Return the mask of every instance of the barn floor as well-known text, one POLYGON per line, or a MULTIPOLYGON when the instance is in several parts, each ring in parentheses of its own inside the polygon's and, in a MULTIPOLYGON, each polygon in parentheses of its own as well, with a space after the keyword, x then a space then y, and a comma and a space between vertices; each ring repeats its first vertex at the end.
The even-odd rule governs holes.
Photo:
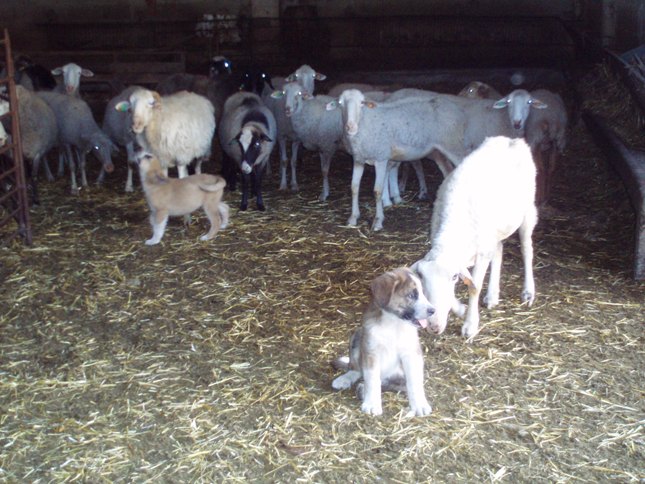
MULTIPOLYGON (((351 160, 338 155, 332 166, 330 202, 317 202, 321 184, 318 159, 308 152, 299 168, 300 192, 278 192, 277 163, 266 185, 267 213, 237 211, 239 193, 226 195, 232 209, 231 225, 208 244, 197 240, 208 222, 199 214, 186 229, 180 219, 172 220, 160 246, 147 247, 142 242, 151 235, 143 193, 124 194, 124 160, 105 187, 90 187, 75 198, 68 194, 68 179, 41 183, 42 205, 31 210, 35 244, 26 248, 16 241, 0 251, 0 480, 7 482, 297 482, 408 482, 429 481, 472 482, 641 482, 645 477, 645 422, 644 285, 631 279, 634 216, 621 183, 601 157, 581 122, 577 124, 559 168, 549 209, 543 212, 534 237, 537 298, 532 308, 519 305, 522 275, 518 241, 514 237, 506 244, 500 307, 482 311, 482 332, 469 344, 460 337, 460 323, 453 319, 442 336, 422 334, 426 365, 425 389, 434 411, 428 418, 405 418, 406 395, 386 393, 382 418, 363 416, 353 392, 333 393, 331 360, 346 350, 348 336, 359 323, 371 280, 386 270, 416 261, 426 253, 431 203, 416 201, 413 185, 403 205, 387 209, 383 232, 371 233, 373 174, 366 169, 361 198, 362 217, 358 229, 345 226, 350 209, 351 160)), ((441 181, 437 168, 425 165, 431 197, 441 181)))

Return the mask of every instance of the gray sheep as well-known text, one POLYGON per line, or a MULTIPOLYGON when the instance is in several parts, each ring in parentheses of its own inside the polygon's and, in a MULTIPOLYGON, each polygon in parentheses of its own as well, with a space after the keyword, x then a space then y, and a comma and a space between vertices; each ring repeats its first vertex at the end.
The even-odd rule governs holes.
POLYGON ((73 96, 54 92, 41 91, 36 94, 45 101, 55 114, 59 131, 59 144, 65 146, 70 165, 71 177, 71 190, 73 194, 78 194, 74 161, 71 151, 71 147, 77 148, 80 156, 81 182, 84 187, 88 185, 85 171, 86 156, 89 152, 93 152, 107 172, 111 173, 114 168, 111 157, 111 152, 117 148, 97 124, 87 103, 73 96))
POLYGON ((225 154, 223 162, 223 174, 227 181, 227 185, 231 190, 235 189, 238 171, 242 172, 242 198, 239 210, 247 210, 250 185, 252 181, 256 199, 257 209, 261 211, 265 210, 261 189, 262 178, 276 139, 276 124, 274 116, 264 104, 258 95, 247 92, 241 92, 233 95, 225 102, 223 114, 218 133, 220 142, 225 154))
MULTIPOLYGON (((132 114, 130 110, 122 111, 116 110, 116 105, 120 102, 129 100, 130 95, 142 87, 134 85, 127 88, 110 100, 106 108, 103 120, 102 129, 111 140, 117 145, 126 149, 128 170, 127 179, 125 187, 126 192, 133 192, 133 168, 132 164, 136 162, 134 147, 136 140, 136 136, 131 128, 132 124, 132 114)), ((102 169, 97 182, 102 183, 105 176, 105 170, 102 169)))
POLYGON ((55 115, 51 108, 33 92, 17 84, 16 91, 18 102, 21 141, 23 156, 32 162, 31 176, 32 188, 32 199, 35 204, 39 203, 37 187, 37 176, 40 164, 49 150, 53 148, 58 142, 59 131, 55 115))

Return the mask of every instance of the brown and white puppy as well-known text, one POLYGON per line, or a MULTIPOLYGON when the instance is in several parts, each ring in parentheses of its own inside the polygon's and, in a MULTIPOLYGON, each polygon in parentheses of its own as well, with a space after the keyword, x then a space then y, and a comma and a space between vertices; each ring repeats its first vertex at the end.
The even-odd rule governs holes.
POLYGON ((418 329, 427 327, 427 319, 434 311, 424 294, 420 280, 409 268, 397 268, 374 279, 371 284, 372 298, 363 318, 363 325, 353 335, 350 340, 350 357, 339 358, 335 363, 335 367, 349 370, 332 382, 332 387, 337 390, 348 389, 362 378, 364 383, 361 411, 374 415, 382 415, 381 388, 398 390, 404 387, 407 392, 410 406, 409 415, 425 416, 431 414, 431 407, 426 399, 423 385, 424 369, 423 355, 418 335, 418 329))
POLYGON ((153 237, 145 241, 146 245, 153 245, 159 243, 164 233, 169 216, 175 216, 188 215, 198 209, 203 208, 211 224, 209 231, 200 237, 200 240, 211 240, 219 230, 227 226, 229 218, 229 207, 222 199, 226 182, 222 177, 208 174, 197 174, 178 179, 169 177, 165 174, 157 157, 145 151, 139 151, 136 156, 143 188, 151 212, 150 221, 153 228, 153 237))

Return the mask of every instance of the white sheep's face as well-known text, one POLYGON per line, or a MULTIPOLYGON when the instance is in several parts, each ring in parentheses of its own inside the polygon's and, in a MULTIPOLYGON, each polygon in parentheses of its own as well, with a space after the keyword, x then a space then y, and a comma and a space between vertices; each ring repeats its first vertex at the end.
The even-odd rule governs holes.
POLYGON ((339 98, 338 103, 342 110, 343 122, 344 129, 346 134, 351 137, 355 136, 358 132, 361 118, 363 103, 364 105, 365 98, 361 91, 354 89, 349 89, 342 93, 339 98))
POLYGON ((132 114, 132 129, 134 133, 138 134, 142 133, 151 121, 153 114, 153 109, 157 108, 158 98, 152 91, 141 89, 132 93, 129 99, 130 103, 130 107, 132 114))
POLYGON ((461 312, 459 309, 461 305, 455 298, 455 286, 460 274, 436 261, 420 260, 411 267, 420 278, 422 283, 424 294, 435 311, 428 319, 428 331, 438 334, 442 334, 447 325, 448 317, 451 309, 461 312))
POLYGON ((297 82, 290 82, 284 85, 285 105, 285 113, 287 117, 289 117, 296 113, 300 109, 303 98, 307 98, 309 97, 305 89, 297 82))
POLYGON ((548 106, 537 99, 533 98, 529 92, 523 89, 519 89, 512 92, 507 96, 496 102, 493 106, 495 109, 507 108, 510 122, 512 127, 520 133, 523 133, 526 121, 529 117, 531 108, 543 109, 548 106))
POLYGON ((85 69, 74 63, 70 63, 52 70, 52 75, 62 75, 65 88, 67 94, 74 94, 79 90, 81 76, 90 77, 94 75, 92 71, 85 69))

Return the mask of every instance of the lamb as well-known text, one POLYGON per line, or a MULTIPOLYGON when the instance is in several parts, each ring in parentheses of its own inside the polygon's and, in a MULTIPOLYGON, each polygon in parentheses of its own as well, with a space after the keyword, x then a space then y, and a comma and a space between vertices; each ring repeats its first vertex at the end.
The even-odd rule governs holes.
POLYGON ((187 166, 196 159, 195 173, 201 173, 201 162, 210 157, 212 140, 215 129, 214 107, 209 100, 197 94, 184 91, 171 95, 162 97, 158 92, 145 89, 138 89, 129 95, 129 100, 116 103, 115 109, 122 112, 132 110, 132 129, 136 135, 138 144, 159 158, 161 164, 166 173, 169 167, 177 167, 179 178, 187 177, 188 173, 187 166))
MULTIPOLYGON (((324 81, 327 77, 327 76, 314 70, 313 68, 306 64, 304 64, 297 69, 285 79, 285 82, 297 82, 303 87, 305 91, 313 95, 315 90, 315 81, 324 81)), ((280 86, 275 88, 278 89, 283 86, 280 86)))
POLYGON ((95 75, 91 70, 83 68, 77 64, 73 63, 68 63, 63 66, 52 69, 51 73, 55 76, 63 76, 63 83, 56 86, 55 91, 57 92, 64 93, 78 97, 80 97, 80 84, 81 76, 86 77, 91 77, 95 75))
POLYGON ((479 81, 472 81, 461 90, 458 94, 460 96, 473 99, 491 99, 498 100, 503 96, 491 86, 483 82, 479 81))
POLYGON ((70 163, 72 194, 78 194, 74 162, 71 152, 71 147, 75 147, 78 151, 80 158, 79 162, 81 170, 82 186, 88 186, 86 175, 86 156, 90 151, 94 152, 96 157, 100 160, 105 171, 111 173, 114 168, 111 157, 111 151, 117 148, 98 126, 87 103, 76 97, 49 91, 40 91, 36 94, 46 102, 55 114, 59 132, 59 144, 66 147, 68 159, 70 163))
POLYGON ((426 296, 436 311, 429 319, 429 329, 438 334, 444 331, 450 311, 465 319, 461 332, 464 337, 471 338, 479 331, 479 297, 486 272, 490 263, 491 268, 485 302, 490 309, 499 303, 499 289, 503 247, 503 241, 519 229, 519 233, 524 266, 524 281, 521 299, 530 306, 535 300, 535 286, 532 264, 533 256, 532 233, 537 221, 537 209, 535 203, 535 169, 530 148, 524 140, 500 136, 487 138, 480 147, 469 155, 448 175, 439 188, 434 206, 431 225, 431 249, 424 258, 413 265, 413 269, 420 275, 426 296), (455 298, 454 289, 458 277, 469 287, 469 303, 467 309, 455 298), (467 269, 474 265, 472 275, 467 269))
MULTIPOLYGON (((20 85, 16 85, 16 92, 18 103, 21 143, 24 157, 31 160, 31 171, 32 199, 34 204, 38 204, 39 200, 36 180, 41 161, 45 156, 58 142, 59 133, 56 118, 54 113, 47 103, 46 103, 33 92, 20 85)), ((4 109, 8 110, 8 101, 0 101, 0 104, 7 105, 0 108, 0 114, 4 109)))
POLYGON ((265 89, 262 96, 263 101, 271 111, 276 120, 277 130, 277 137, 280 159, 280 182, 279 189, 284 191, 287 187, 287 165, 291 166, 291 188, 294 192, 298 190, 296 171, 297 154, 301 142, 295 132, 290 119, 285 110, 286 97, 272 94, 283 91, 285 83, 290 82, 302 86, 304 91, 313 94, 315 82, 326 79, 325 75, 317 72, 306 64, 301 66, 286 78, 276 77, 271 80, 275 90, 265 89), (291 159, 289 164, 286 145, 287 140, 291 140, 291 159))
POLYGON ((283 90, 274 92, 273 97, 284 99, 284 108, 283 115, 286 116, 293 128, 295 135, 306 149, 319 152, 323 179, 323 186, 319 201, 325 201, 329 194, 329 182, 328 177, 331 160, 335 152, 342 147, 343 124, 340 110, 327 110, 325 106, 334 99, 325 95, 312 96, 299 84, 295 82, 289 82, 284 85, 283 90))
POLYGON ((358 194, 364 163, 375 164, 377 179, 375 183, 376 215, 372 226, 373 230, 381 230, 383 218, 381 195, 383 191, 380 176, 384 177, 388 166, 385 160, 396 161, 415 160, 426 157, 432 158, 445 176, 469 153, 479 146, 486 137, 501 135, 514 137, 508 118, 492 107, 495 101, 474 99, 415 89, 402 89, 391 94, 385 102, 379 103, 368 100, 357 90, 345 90, 337 102, 328 105, 328 110, 338 106, 342 108, 345 133, 345 142, 350 143, 354 159, 354 169, 352 181, 352 214, 347 224, 355 225, 359 217, 358 194))
POLYGON ((276 138, 276 122, 272 113, 263 103, 260 97, 253 93, 241 92, 233 95, 226 101, 220 127, 218 132, 220 143, 226 155, 223 161, 223 174, 230 189, 234 190, 237 179, 237 171, 242 171, 242 198, 239 210, 246 210, 248 206, 249 185, 252 181, 258 210, 264 211, 265 207, 262 197, 261 188, 262 178, 276 138))
POLYGON ((532 150, 538 173, 537 178, 537 202, 540 206, 546 203, 558 155, 563 152, 566 146, 566 133, 568 121, 567 111, 563 101, 559 95, 545 89, 540 89, 530 92, 519 88, 493 104, 496 109, 508 108, 509 119, 515 131, 516 135, 525 137, 532 150))
MULTIPOLYGON (((108 103, 105 110, 102 127, 103 130, 113 143, 126 149, 127 157, 127 169, 128 169, 125 192, 133 192, 133 165, 136 161, 134 145, 136 141, 136 137, 131 128, 132 124, 132 114, 130 110, 124 111, 119 111, 115 108, 120 102, 129 100, 130 95, 143 87, 134 85, 125 89, 120 93, 112 98, 108 103)), ((98 179, 96 183, 102 183, 105 176, 105 170, 102 169, 98 179)))

